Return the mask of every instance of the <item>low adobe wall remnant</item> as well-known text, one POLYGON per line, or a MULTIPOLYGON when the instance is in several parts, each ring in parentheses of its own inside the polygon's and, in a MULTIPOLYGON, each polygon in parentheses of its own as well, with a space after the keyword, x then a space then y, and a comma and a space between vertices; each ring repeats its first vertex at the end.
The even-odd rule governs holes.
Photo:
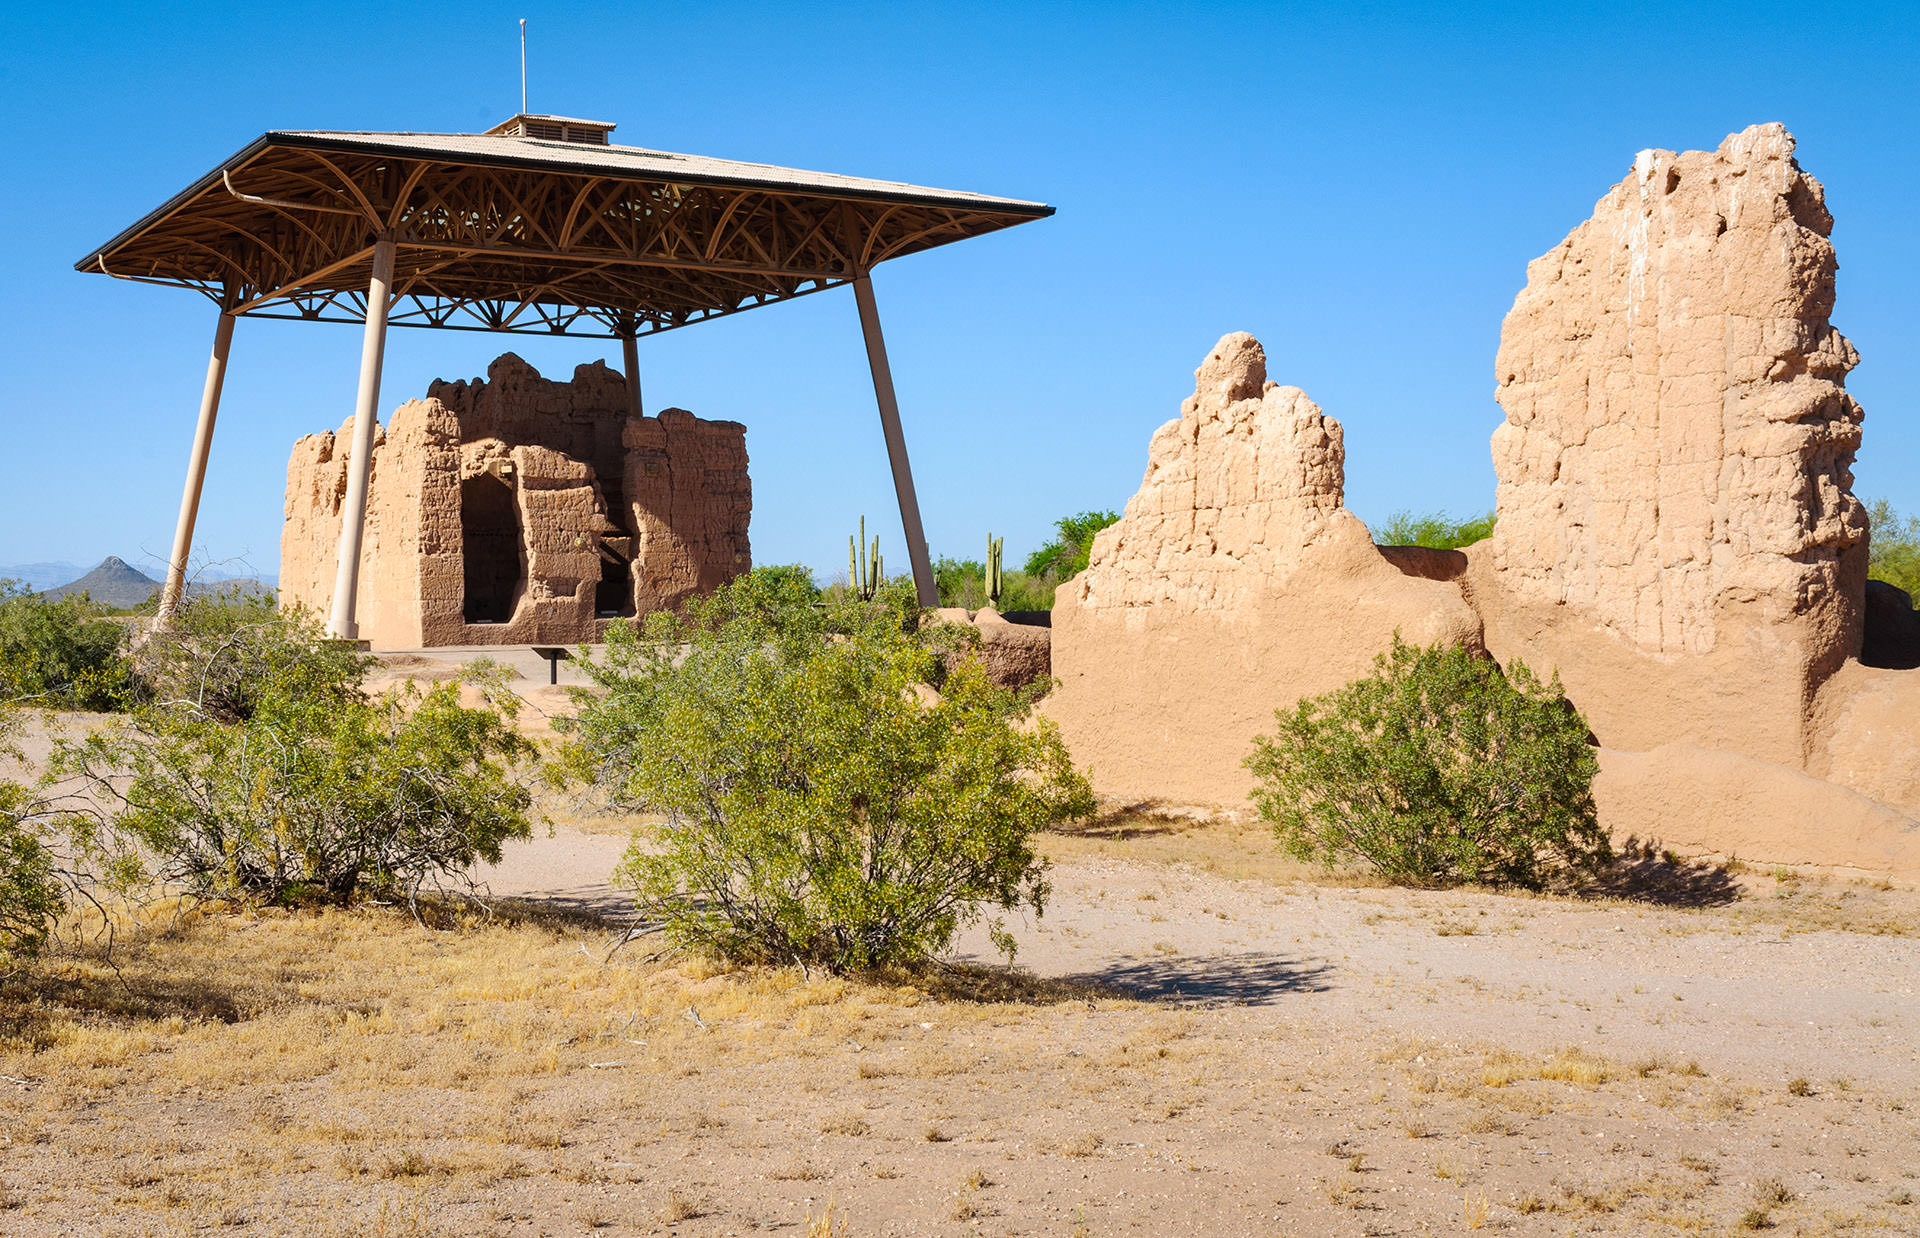
POLYGON ((1493 437, 1498 520, 1490 539, 1453 553, 1376 545, 1341 502, 1342 432, 1300 392, 1265 382, 1265 355, 1248 335, 1226 336, 1197 372, 1197 392, 1151 442, 1147 475, 1120 522, 1099 534, 1088 569, 1058 591, 1052 653, 1061 688, 1044 704, 1101 790, 1130 796, 1241 805, 1251 784, 1240 762, 1277 710, 1363 674, 1397 628, 1410 641, 1457 640, 1560 677, 1604 748, 1597 798, 1610 829, 1709 852, 1920 875, 1920 672, 1874 669, 1858 661, 1868 635, 1866 514, 1850 490, 1863 413, 1842 384, 1859 355, 1830 324, 1836 266, 1822 187, 1793 161, 1794 139, 1777 124, 1736 133, 1713 152, 1643 152, 1588 220, 1536 262, 1502 329, 1497 394, 1507 416, 1493 437))
MULTIPOLYGON (((751 499, 743 426, 667 408, 656 417, 630 417, 624 377, 599 362, 578 367, 571 383, 550 382, 510 352, 490 365, 487 380, 434 383, 425 398, 403 404, 376 436, 358 598, 360 636, 382 648, 595 641, 615 619, 675 605, 748 569, 751 499)), ((350 426, 298 440, 290 457, 282 548, 281 600, 325 615, 330 607, 351 437, 350 426)))

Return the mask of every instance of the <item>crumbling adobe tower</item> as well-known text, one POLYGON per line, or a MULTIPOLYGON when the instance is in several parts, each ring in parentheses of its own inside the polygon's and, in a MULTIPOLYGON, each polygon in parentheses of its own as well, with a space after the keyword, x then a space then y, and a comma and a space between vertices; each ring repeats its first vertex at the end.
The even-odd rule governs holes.
MULTIPOLYGON (((751 499, 743 426, 667 408, 656 417, 631 417, 624 377, 599 362, 578 367, 571 383, 550 382, 510 352, 490 365, 487 380, 433 383, 426 397, 401 406, 375 441, 358 604, 359 634, 381 648, 594 641, 613 620, 675 605, 748 569, 751 499)), ((324 615, 330 606, 351 436, 344 430, 303 437, 289 462, 282 550, 281 599, 324 615)))

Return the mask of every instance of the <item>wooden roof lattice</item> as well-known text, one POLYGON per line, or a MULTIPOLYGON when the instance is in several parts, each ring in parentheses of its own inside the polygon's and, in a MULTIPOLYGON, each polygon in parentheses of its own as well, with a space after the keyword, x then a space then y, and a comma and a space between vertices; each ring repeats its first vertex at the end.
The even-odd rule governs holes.
POLYGON ((393 325, 602 337, 651 334, 845 284, 882 261, 1044 217, 1054 209, 1041 203, 609 144, 606 123, 525 115, 479 135, 269 131, 76 265, 79 270, 200 291, 234 315, 318 321, 363 322, 377 238, 390 237, 396 247, 389 320, 393 325), (566 126, 572 141, 530 136, 557 131, 551 122, 566 126))

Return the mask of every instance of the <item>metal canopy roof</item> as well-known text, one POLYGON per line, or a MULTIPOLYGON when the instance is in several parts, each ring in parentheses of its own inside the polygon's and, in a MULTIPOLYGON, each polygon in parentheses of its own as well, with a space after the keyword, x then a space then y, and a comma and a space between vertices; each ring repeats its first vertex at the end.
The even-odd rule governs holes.
POLYGON ((847 283, 881 261, 1053 214, 1041 203, 639 148, 499 135, 269 131, 75 266, 77 270, 200 290, 232 314, 323 321, 363 322, 376 237, 389 235, 397 245, 390 320, 395 325, 612 337, 652 333, 847 283))

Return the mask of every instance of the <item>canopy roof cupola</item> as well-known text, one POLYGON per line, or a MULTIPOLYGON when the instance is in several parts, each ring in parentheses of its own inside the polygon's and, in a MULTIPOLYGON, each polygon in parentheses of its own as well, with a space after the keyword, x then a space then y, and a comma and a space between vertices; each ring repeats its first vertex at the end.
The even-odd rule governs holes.
POLYGON ((81 270, 201 290, 236 315, 328 321, 362 321, 377 240, 396 244, 391 325, 615 337, 657 332, 838 286, 886 260, 1047 216, 1053 209, 1042 203, 610 143, 614 123, 521 113, 482 134, 268 131, 77 264, 81 270))

